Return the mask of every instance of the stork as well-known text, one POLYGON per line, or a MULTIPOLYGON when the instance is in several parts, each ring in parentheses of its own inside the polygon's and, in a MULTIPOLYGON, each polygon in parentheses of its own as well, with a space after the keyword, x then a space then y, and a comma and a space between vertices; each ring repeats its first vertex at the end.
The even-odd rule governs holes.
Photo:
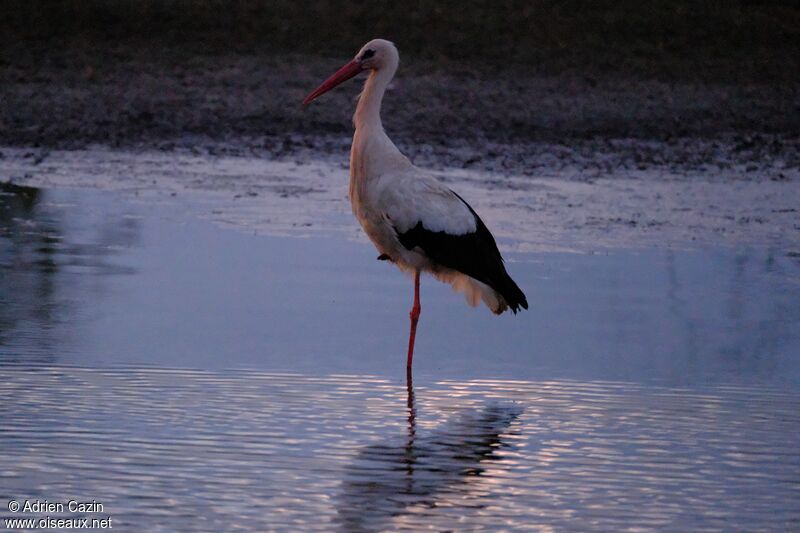
POLYGON ((349 194, 353 212, 379 253, 378 259, 391 261, 402 270, 412 274, 414 282, 414 302, 411 310, 407 360, 409 375, 412 364, 417 326, 421 310, 419 293, 421 272, 428 272, 443 282, 450 283, 456 291, 464 293, 469 304, 475 307, 480 300, 494 313, 499 315, 509 308, 515 313, 521 308, 528 309, 525 295, 508 274, 494 238, 478 215, 466 201, 426 172, 413 165, 392 142, 383 129, 380 113, 383 96, 399 65, 399 54, 393 43, 382 39, 374 39, 363 46, 352 60, 343 66, 303 100, 304 106, 338 85, 364 71, 370 72, 358 101, 353 119, 355 130, 351 148, 349 194))

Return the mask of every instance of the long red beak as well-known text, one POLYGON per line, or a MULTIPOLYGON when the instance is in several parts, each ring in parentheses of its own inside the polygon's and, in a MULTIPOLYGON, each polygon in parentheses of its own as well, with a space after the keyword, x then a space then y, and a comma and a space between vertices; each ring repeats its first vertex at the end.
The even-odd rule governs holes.
POLYGON ((313 100, 361 72, 361 65, 354 59, 342 67, 327 79, 316 89, 303 100, 303 104, 307 105, 313 100))

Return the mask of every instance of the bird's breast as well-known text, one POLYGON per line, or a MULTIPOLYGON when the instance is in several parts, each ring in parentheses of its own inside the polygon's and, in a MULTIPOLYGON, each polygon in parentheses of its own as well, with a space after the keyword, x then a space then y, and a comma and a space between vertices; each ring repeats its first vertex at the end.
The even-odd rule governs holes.
POLYGON ((399 243, 393 228, 382 212, 367 201, 353 202, 353 211, 362 228, 370 239, 382 253, 386 253, 392 256, 395 246, 399 243))

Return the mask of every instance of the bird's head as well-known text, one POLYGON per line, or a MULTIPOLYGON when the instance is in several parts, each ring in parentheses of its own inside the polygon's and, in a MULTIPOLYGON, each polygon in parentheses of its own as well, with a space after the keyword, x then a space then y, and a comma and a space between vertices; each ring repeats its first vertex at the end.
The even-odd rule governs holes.
POLYGON ((399 54, 393 43, 383 39, 373 39, 364 45, 358 52, 352 60, 343 66, 326 80, 303 100, 303 104, 307 105, 312 101, 347 80, 366 70, 375 71, 386 69, 394 71, 399 63, 399 54))

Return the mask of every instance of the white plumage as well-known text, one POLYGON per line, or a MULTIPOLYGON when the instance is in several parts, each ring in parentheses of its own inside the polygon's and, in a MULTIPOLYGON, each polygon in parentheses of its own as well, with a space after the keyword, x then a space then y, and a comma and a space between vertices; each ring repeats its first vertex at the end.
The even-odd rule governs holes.
POLYGON ((399 65, 399 55, 394 45, 387 40, 375 39, 364 45, 355 58, 340 69, 304 100, 306 104, 346 80, 365 70, 371 71, 359 99, 353 119, 355 130, 351 152, 349 196, 355 216, 384 259, 388 259, 415 277, 415 301, 411 316, 412 322, 408 363, 410 368, 417 320, 420 308, 418 294, 420 271, 427 271, 465 295, 469 303, 474 306, 481 300, 495 313, 500 314, 510 306, 515 313, 519 307, 527 308, 526 298, 506 272, 494 239, 478 216, 464 200, 429 174, 413 165, 398 149, 385 133, 380 116, 382 98, 399 65))

